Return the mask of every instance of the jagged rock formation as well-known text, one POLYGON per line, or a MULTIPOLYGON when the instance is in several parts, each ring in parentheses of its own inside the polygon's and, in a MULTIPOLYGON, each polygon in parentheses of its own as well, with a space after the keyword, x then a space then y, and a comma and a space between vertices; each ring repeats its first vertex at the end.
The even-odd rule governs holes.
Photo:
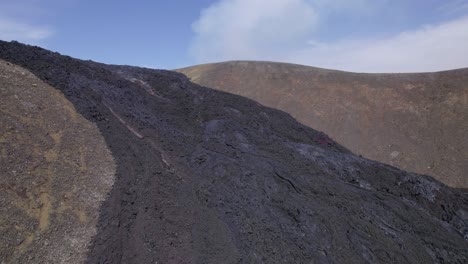
POLYGON ((195 66, 179 70, 198 84, 248 97, 268 106, 286 111, 303 123, 327 134, 353 152, 374 160, 399 167, 404 170, 430 175, 451 186, 468 188, 468 88, 468 69, 464 69, 433 73, 403 74, 363 74, 328 70, 298 65, 263 62, 228 62, 195 66))
POLYGON ((414 174, 356 156, 323 134, 298 123, 286 113, 265 107, 249 99, 195 85, 179 73, 124 66, 115 66, 77 60, 38 48, 14 43, 0 42, 0 58, 23 67, 63 93, 81 115, 98 126, 116 163, 115 183, 101 209, 97 234, 87 253, 87 263, 379 263, 466 263, 468 259, 468 195, 460 189, 450 188, 429 177, 414 174))

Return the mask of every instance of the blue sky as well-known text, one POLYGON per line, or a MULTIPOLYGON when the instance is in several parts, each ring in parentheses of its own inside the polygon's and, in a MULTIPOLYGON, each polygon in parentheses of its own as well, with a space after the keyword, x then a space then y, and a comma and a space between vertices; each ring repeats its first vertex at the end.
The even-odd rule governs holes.
POLYGON ((179 0, 163 1, 16 0, 0 0, 0 40, 14 40, 37 45, 75 57, 109 63, 171 69, 202 63, 230 60, 267 60, 289 62, 321 67, 362 72, 404 72, 433 71, 464 67, 468 67, 468 0, 208 0, 186 1, 179 0))

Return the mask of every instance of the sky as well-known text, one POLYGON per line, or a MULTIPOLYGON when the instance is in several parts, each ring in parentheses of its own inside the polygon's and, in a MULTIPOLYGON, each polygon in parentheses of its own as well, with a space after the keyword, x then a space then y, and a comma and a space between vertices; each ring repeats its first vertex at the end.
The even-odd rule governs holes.
POLYGON ((71 0, 0 0, 0 40, 15 40, 32 45, 36 45, 74 57, 114 64, 123 64, 153 68, 174 69, 197 64, 230 60, 259 60, 286 62, 356 72, 413 72, 436 71, 468 67, 468 0, 201 0, 191 1, 173 0, 169 1, 71 0))

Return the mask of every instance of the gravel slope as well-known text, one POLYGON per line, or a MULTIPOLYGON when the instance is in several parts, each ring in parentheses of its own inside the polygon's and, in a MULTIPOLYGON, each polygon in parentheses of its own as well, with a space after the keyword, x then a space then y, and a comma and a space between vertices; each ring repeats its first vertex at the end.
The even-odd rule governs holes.
POLYGON ((0 60, 0 263, 80 263, 87 259, 87 249, 97 233, 97 225, 101 204, 112 187, 116 165, 103 137, 96 125, 77 113, 72 103, 66 99, 60 91, 48 85, 22 67, 0 60))

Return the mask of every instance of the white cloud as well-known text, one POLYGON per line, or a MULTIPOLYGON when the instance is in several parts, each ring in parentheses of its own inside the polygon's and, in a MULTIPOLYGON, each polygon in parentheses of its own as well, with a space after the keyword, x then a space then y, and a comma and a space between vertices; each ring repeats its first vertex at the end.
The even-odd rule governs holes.
POLYGON ((395 36, 383 39, 375 39, 365 40, 361 39, 347 40, 329 44, 325 43, 320 43, 305 49, 288 52, 283 58, 286 61, 322 67, 352 71, 369 72, 411 72, 434 71, 468 67, 468 17, 448 22, 435 26, 427 26, 419 30, 401 33, 395 36))
POLYGON ((53 35, 54 31, 51 26, 38 23, 38 21, 44 21, 45 18, 53 16, 54 15, 50 12, 52 7, 56 8, 72 0, 16 0, 14 1, 0 0, 0 40, 15 40, 31 44, 39 44, 43 45, 43 41, 53 35))
POLYGON ((26 42, 42 40, 51 36, 53 32, 50 28, 42 26, 38 26, 21 23, 11 20, 0 18, 0 39, 9 41, 10 40, 14 40, 26 42))
POLYGON ((323 13, 337 11, 341 12, 342 11, 352 12, 356 14, 368 13, 373 11, 389 1, 396 1, 394 0, 308 0, 308 2, 312 4, 323 13))
POLYGON ((193 25, 195 36, 191 46, 191 51, 198 63, 228 60, 263 60, 282 61, 343 70, 365 72, 410 72, 433 71, 464 67, 468 67, 468 17, 455 20, 432 26, 425 26, 417 30, 399 33, 393 36, 382 38, 353 39, 339 40, 329 43, 324 43, 314 38, 314 31, 319 27, 327 27, 323 24, 325 13, 346 9, 349 13, 351 9, 355 14, 370 12, 369 8, 377 3, 384 4, 386 0, 373 1, 363 0, 348 1, 338 0, 221 0, 203 11, 199 19, 193 25))
POLYGON ((214 58, 218 60, 239 59, 247 59, 274 58, 273 54, 285 48, 296 48, 298 43, 306 43, 308 33, 314 30, 317 20, 317 14, 311 4, 303 0, 291 0, 287 1, 281 0, 222 0, 206 9, 202 13, 200 19, 193 24, 193 29, 196 35, 191 47, 192 54, 200 61, 206 61, 214 58))

